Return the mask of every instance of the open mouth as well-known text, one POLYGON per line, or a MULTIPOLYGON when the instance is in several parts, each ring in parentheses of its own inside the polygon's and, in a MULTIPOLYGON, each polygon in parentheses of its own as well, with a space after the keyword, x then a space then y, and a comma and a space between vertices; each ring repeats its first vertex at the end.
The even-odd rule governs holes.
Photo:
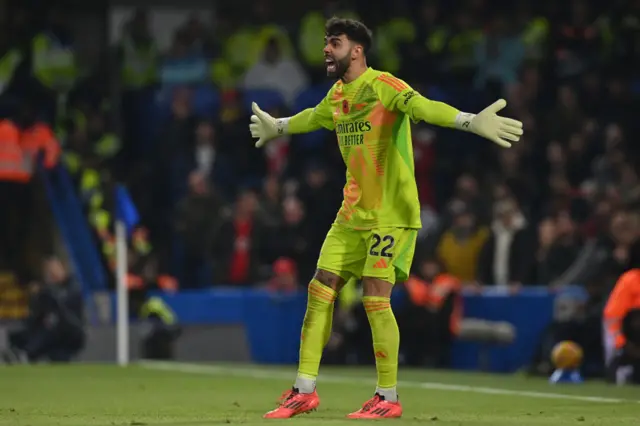
POLYGON ((327 71, 331 73, 336 72, 337 68, 337 65, 333 59, 329 58, 325 58, 325 64, 327 71))

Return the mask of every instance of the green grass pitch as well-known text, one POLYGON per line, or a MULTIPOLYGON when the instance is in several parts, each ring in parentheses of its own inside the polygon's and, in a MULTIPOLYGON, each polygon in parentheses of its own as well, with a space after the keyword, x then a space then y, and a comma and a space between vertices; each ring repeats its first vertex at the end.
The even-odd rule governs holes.
MULTIPOLYGON (((159 363, 146 363, 125 368, 101 365, 41 366, 22 366, 0 367, 0 426, 202 426, 226 424, 261 425, 270 423, 281 424, 340 426, 359 421, 344 419, 346 414, 357 409, 371 395, 375 381, 373 368, 322 368, 318 389, 322 402, 318 411, 289 420, 279 421, 261 419, 261 415, 273 407, 278 396, 290 386, 295 373, 295 367, 267 367, 247 365, 206 365, 159 363)), ((390 421, 395 424, 476 426, 581 425, 638 425, 640 416, 640 391, 636 388, 621 388, 600 383, 577 385, 551 386, 543 380, 520 377, 401 369, 399 390, 404 409, 404 418, 390 421)))

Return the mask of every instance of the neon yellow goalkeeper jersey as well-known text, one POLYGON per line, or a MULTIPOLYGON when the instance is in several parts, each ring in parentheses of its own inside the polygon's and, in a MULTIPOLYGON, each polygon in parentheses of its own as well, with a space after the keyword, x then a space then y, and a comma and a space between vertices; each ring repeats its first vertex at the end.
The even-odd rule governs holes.
POLYGON ((339 148, 347 168, 343 202, 336 219, 335 223, 348 227, 362 230, 388 227, 421 228, 420 207, 414 172, 414 163, 410 124, 410 119, 427 121, 449 127, 453 127, 458 110, 443 103, 430 101, 422 97, 404 82, 389 74, 370 68, 351 83, 336 82, 322 101, 313 109, 306 110, 289 119, 289 133, 303 133, 323 127, 336 132, 339 148))

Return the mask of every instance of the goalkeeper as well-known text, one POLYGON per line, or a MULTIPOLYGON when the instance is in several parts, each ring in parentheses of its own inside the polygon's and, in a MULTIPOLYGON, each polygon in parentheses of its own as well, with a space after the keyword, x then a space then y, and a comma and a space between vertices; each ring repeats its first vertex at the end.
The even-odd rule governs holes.
POLYGON ((374 396, 348 417, 369 419, 401 417, 402 410, 396 389, 398 364, 399 330, 390 305, 390 297, 395 282, 405 280, 409 273, 415 248, 417 231, 421 225, 410 130, 410 119, 475 133, 505 148, 518 141, 523 133, 521 122, 496 115, 507 103, 500 99, 476 115, 459 111, 446 104, 426 99, 397 77, 367 67, 366 54, 372 43, 372 33, 363 23, 349 19, 332 18, 327 22, 324 53, 327 75, 338 80, 318 105, 288 118, 273 118, 253 103, 250 130, 259 147, 281 134, 300 134, 324 128, 336 131, 339 148, 347 168, 343 203, 321 249, 315 275, 309 284, 307 308, 302 329, 298 374, 292 389, 286 392, 277 408, 265 414, 264 418, 287 418, 313 410, 320 404, 315 385, 322 353, 331 331, 334 300, 349 279, 363 279, 363 302, 371 328, 377 372, 377 385, 374 396))

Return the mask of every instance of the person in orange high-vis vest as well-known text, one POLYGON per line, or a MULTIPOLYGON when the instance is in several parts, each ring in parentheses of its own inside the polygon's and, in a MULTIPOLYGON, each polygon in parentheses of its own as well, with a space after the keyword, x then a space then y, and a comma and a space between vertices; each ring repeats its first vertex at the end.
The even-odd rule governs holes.
POLYGON ((624 273, 618 280, 608 300, 603 313, 604 327, 604 337, 605 359, 610 380, 620 384, 628 383, 630 380, 637 381, 640 375, 640 371, 634 371, 640 369, 640 345, 636 342, 628 342, 624 330, 625 319, 630 313, 640 310, 640 268, 635 268, 624 273))
POLYGON ((31 171, 28 167, 20 141, 20 133, 18 127, 10 120, 0 120, 0 181, 7 182, 27 183, 30 179, 31 171))
POLYGON ((51 169, 57 165, 59 160, 61 150, 58 142, 52 130, 46 123, 36 122, 23 130, 20 139, 22 148, 29 156, 31 160, 35 163, 38 159, 40 152, 44 152, 44 165, 46 169, 51 169))
POLYGON ((462 318, 462 310, 461 283, 459 279, 445 272, 442 263, 433 257, 421 261, 418 274, 411 275, 405 284, 409 300, 408 306, 403 313, 402 318, 403 334, 405 346, 405 357, 410 365, 423 365, 427 364, 438 367, 444 367, 448 365, 450 357, 450 350, 453 339, 458 335, 462 318))
POLYGON ((0 267, 17 272, 22 270, 24 234, 28 228, 28 193, 26 183, 30 180, 31 170, 20 144, 20 131, 13 121, 5 119, 0 121, 0 267))

